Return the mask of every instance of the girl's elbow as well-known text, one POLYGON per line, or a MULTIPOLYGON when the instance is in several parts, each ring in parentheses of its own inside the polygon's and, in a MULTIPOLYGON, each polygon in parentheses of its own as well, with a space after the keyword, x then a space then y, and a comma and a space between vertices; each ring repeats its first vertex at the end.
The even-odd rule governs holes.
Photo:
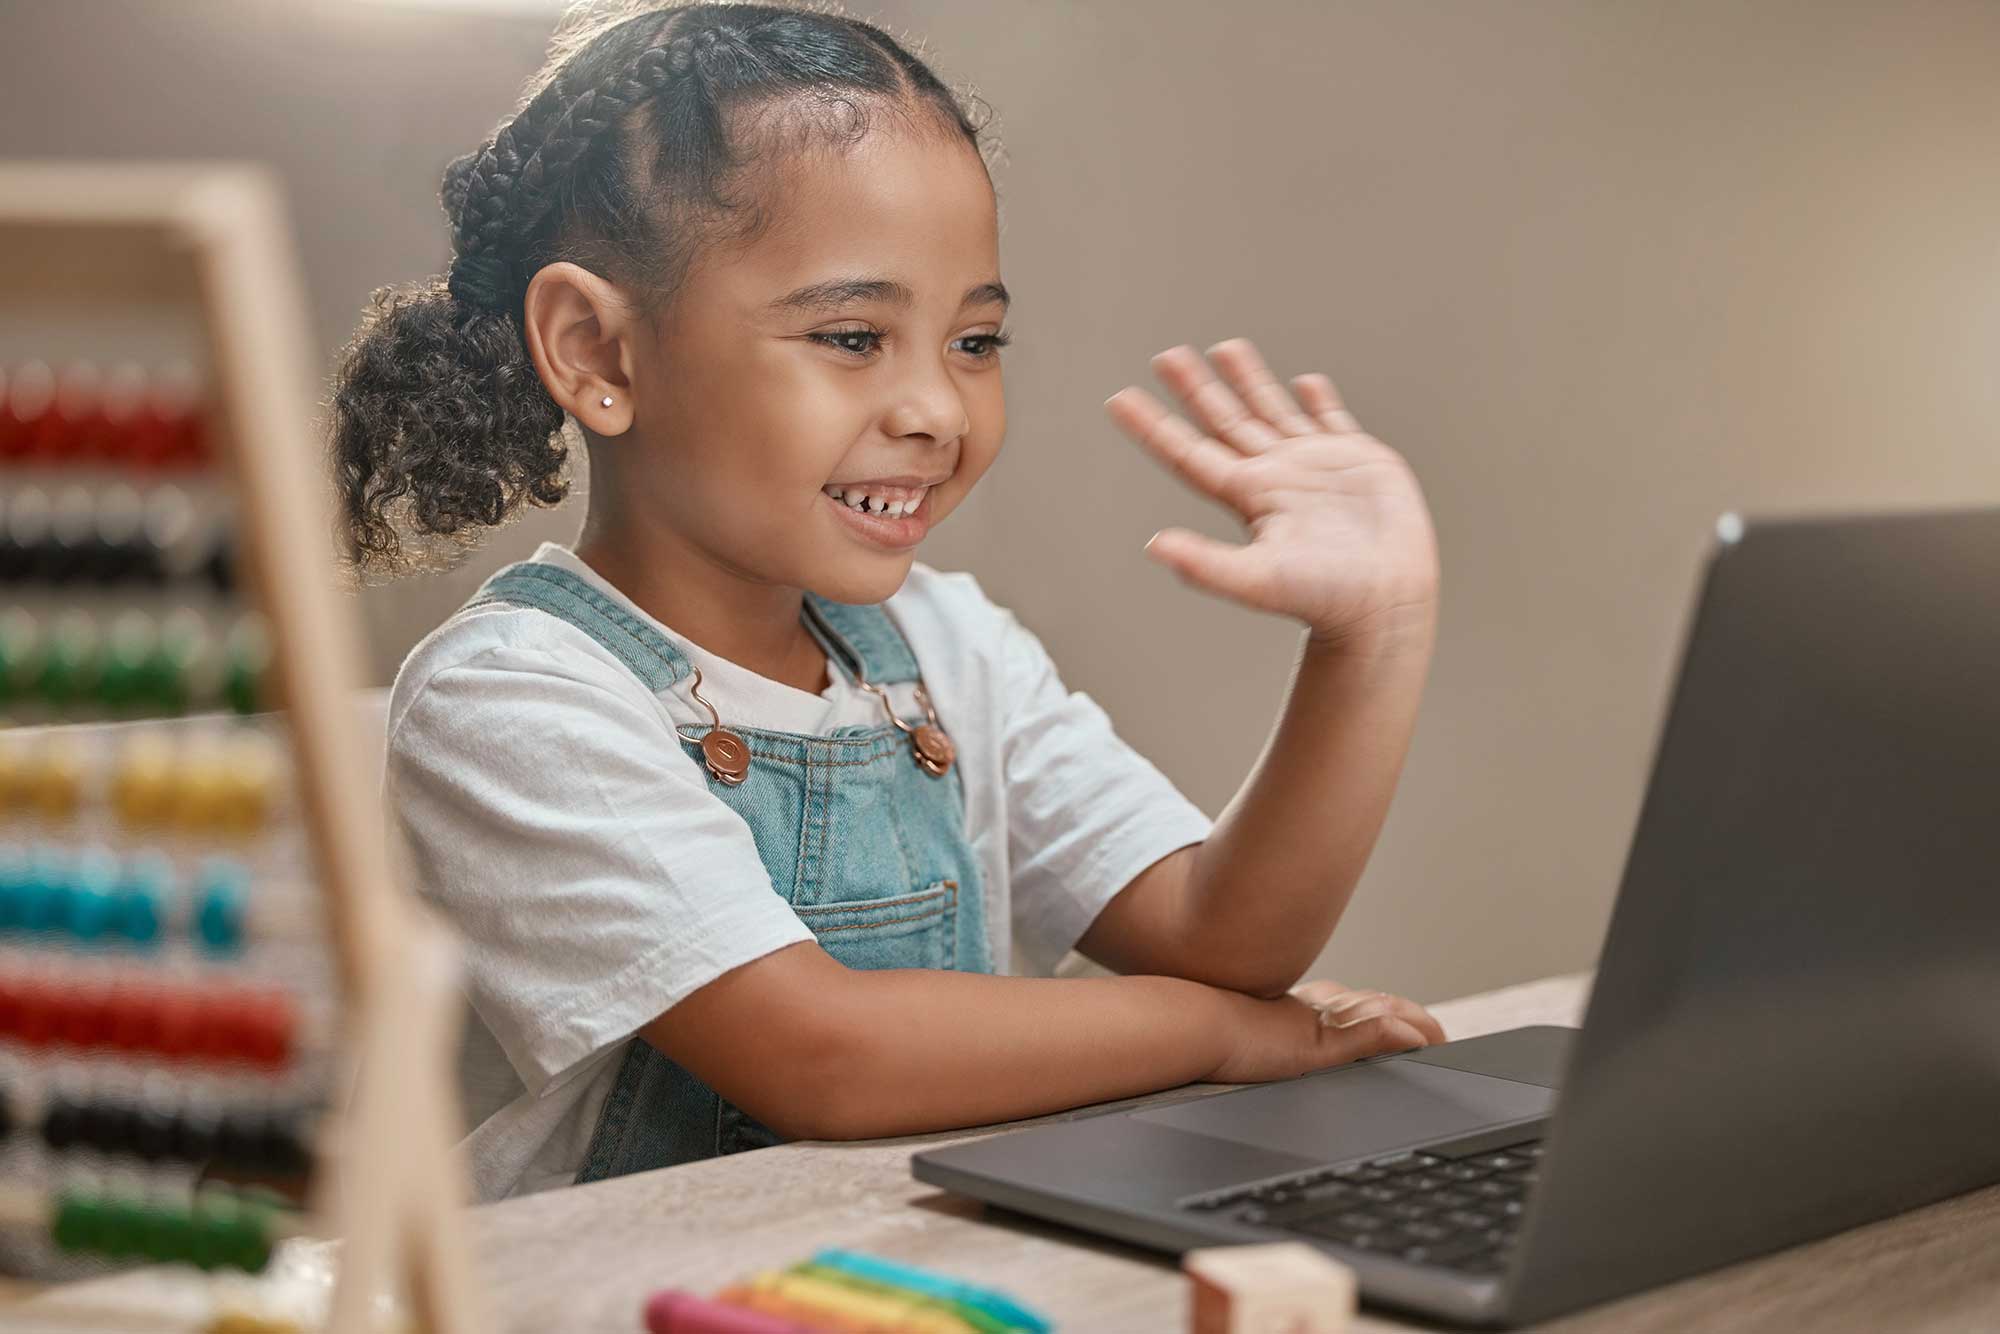
POLYGON ((773 1045, 770 1055, 777 1078, 763 1091, 764 1109, 745 1106, 745 1110, 786 1140, 837 1140, 867 1138, 882 1132, 871 1127, 873 1081, 867 1033, 834 1023, 816 1023, 793 1034, 789 1042, 773 1045))

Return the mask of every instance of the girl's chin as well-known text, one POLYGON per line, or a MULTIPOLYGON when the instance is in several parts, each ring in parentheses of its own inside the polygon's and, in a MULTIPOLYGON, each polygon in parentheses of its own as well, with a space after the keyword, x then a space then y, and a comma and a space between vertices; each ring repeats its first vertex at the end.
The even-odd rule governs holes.
POLYGON ((898 553, 847 553, 818 562, 805 586, 822 597, 832 601, 855 605, 877 604, 896 593, 903 585, 916 558, 915 550, 898 553))

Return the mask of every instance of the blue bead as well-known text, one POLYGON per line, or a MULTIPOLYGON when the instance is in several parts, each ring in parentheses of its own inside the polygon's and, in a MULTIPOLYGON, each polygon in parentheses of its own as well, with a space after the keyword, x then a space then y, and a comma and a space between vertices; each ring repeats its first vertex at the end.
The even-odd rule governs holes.
POLYGON ((13 848, 0 849, 0 931, 12 931, 20 928, 25 907, 24 896, 28 866, 25 855, 13 848))
POLYGON ((113 926, 118 906, 112 896, 78 888, 71 892, 67 905, 67 926, 70 934, 81 941, 95 941, 113 926))
POLYGON ((161 927, 161 915, 158 899, 146 889, 128 884, 119 889, 115 896, 115 910, 116 930, 127 940, 137 946, 147 947, 158 943, 161 927))
POLYGON ((69 902, 73 892, 73 876, 69 861, 60 851, 50 848, 41 848, 33 855, 22 884, 23 896, 21 923, 24 929, 35 932, 67 931, 69 916, 69 902))
POLYGON ((234 954, 244 947, 247 875, 238 864, 221 858, 211 858, 203 864, 203 882, 200 890, 194 925, 198 942, 211 953, 234 954))
POLYGON ((71 885, 66 904, 66 926, 71 935, 83 941, 95 941, 113 927, 117 914, 117 902, 114 896, 119 877, 119 866, 115 857, 99 848, 82 853, 74 862, 71 885))
POLYGON ((163 929, 164 907, 172 888, 174 877, 171 862, 161 853, 146 851, 127 860, 116 891, 118 927, 122 935, 135 946, 150 947, 160 942, 163 929))

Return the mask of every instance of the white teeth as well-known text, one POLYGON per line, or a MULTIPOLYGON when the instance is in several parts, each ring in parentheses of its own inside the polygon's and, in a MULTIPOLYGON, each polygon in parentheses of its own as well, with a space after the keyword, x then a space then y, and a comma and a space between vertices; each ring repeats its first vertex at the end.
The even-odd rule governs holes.
POLYGON ((878 495, 871 495, 858 488, 823 488, 830 497, 864 512, 898 518, 912 514, 919 507, 928 488, 920 491, 916 497, 904 500, 891 500, 878 495))

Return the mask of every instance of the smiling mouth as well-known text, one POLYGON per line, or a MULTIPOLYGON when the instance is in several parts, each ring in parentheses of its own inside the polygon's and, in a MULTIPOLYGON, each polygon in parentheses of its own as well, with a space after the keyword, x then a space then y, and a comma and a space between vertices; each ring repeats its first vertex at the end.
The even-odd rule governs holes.
POLYGON ((905 493, 892 499, 874 491, 865 497, 852 488, 822 488, 822 494, 836 510, 841 518, 858 536, 872 545, 898 551, 917 546, 930 527, 930 487, 889 489, 905 493), (833 494, 844 489, 856 499, 850 500, 833 494), (870 507, 878 501, 883 505, 880 509, 870 507))
POLYGON ((823 494, 849 508, 866 514, 900 518, 915 513, 932 487, 926 486, 892 486, 880 484, 852 484, 848 485, 831 485, 822 488, 823 494))

